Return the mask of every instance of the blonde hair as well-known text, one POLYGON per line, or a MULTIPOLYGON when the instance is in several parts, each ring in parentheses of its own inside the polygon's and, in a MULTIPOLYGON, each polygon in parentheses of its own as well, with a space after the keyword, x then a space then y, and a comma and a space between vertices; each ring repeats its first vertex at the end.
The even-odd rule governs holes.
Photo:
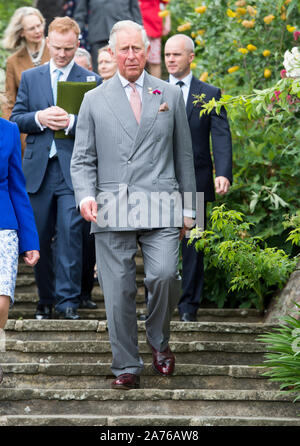
POLYGON ((67 16, 63 17, 56 17, 50 24, 48 30, 48 36, 52 31, 56 31, 60 33, 66 33, 71 30, 76 34, 77 38, 79 38, 80 30, 79 26, 75 20, 67 16))
POLYGON ((40 19, 42 24, 45 25, 45 20, 43 16, 39 10, 35 8, 31 7, 21 7, 16 10, 11 18, 9 23, 4 33, 4 38, 2 42, 4 48, 9 50, 13 50, 21 46, 25 45, 25 38, 21 36, 23 29, 22 21, 24 17, 31 15, 36 15, 40 19))
POLYGON ((110 49, 109 45, 107 45, 98 49, 98 56, 103 52, 109 52, 109 47, 110 49))

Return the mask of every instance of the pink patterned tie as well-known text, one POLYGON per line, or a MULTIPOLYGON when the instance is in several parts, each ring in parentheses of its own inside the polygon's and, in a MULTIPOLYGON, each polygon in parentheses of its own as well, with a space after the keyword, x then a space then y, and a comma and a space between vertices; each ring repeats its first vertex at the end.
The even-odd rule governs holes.
POLYGON ((138 123, 140 123, 140 121, 142 105, 140 96, 136 88, 135 83, 129 83, 129 84, 132 89, 130 96, 130 104, 134 113, 135 116, 138 123))

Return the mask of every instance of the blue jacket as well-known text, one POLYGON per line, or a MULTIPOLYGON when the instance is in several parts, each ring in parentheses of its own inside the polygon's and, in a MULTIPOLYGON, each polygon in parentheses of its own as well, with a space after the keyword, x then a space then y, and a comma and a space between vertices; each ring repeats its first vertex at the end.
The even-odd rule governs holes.
POLYGON ((39 240, 33 213, 25 186, 25 179, 22 171, 21 152, 20 134, 17 125, 0 118, 0 229, 14 229, 18 231, 19 245, 19 253, 32 250, 39 250, 39 240))
MULTIPOLYGON (((37 111, 54 105, 50 73, 49 63, 24 71, 22 75, 17 97, 10 120, 16 122, 18 125, 20 132, 28 134, 26 141, 26 147, 23 159, 23 170, 26 180, 27 193, 35 193, 39 190, 47 168, 49 153, 53 139, 54 133, 51 129, 47 128, 42 131, 35 121, 35 115, 37 111)), ((74 143, 74 138, 70 139, 56 139, 56 145, 60 166, 66 183, 71 190, 73 190, 70 174, 70 164, 74 143)), ((73 82, 87 82, 92 76, 99 85, 102 79, 96 74, 81 67, 74 63, 67 80, 73 82)), ((75 135, 77 116, 75 116, 75 122, 70 134, 75 135)))

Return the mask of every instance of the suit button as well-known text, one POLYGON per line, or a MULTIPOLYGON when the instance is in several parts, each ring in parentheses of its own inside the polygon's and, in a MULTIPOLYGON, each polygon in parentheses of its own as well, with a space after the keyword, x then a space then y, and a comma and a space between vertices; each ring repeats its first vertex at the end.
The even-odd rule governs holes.
POLYGON ((131 164, 131 161, 129 160, 128 159, 127 164, 131 164))

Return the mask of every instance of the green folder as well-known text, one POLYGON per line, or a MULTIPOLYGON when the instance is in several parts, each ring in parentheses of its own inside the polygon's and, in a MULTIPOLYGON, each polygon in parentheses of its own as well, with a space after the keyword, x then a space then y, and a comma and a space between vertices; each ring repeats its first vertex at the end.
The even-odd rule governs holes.
MULTIPOLYGON (((57 106, 61 107, 68 113, 77 115, 79 111, 84 95, 88 91, 96 87, 97 83, 92 81, 90 82, 77 82, 59 81, 57 87, 57 106)), ((55 132, 55 138, 64 139, 75 138, 71 135, 66 135, 64 129, 55 132)))

